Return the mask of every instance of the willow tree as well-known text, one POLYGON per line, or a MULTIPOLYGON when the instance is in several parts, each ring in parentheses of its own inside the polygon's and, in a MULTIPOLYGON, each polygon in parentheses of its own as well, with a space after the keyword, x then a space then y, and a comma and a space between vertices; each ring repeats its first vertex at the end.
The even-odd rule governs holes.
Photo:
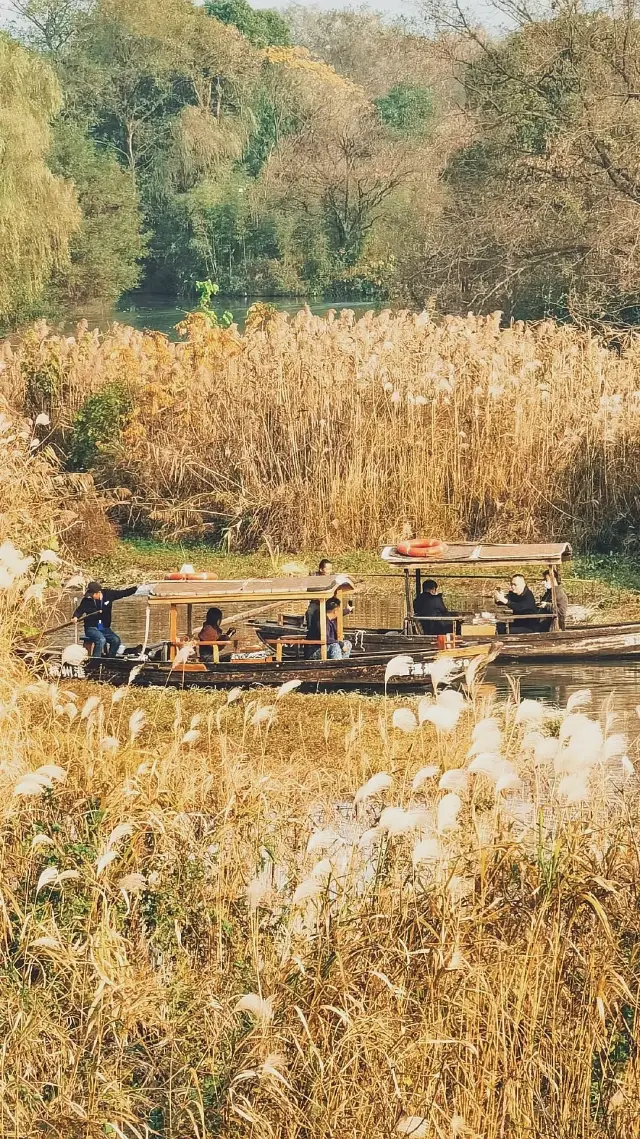
POLYGON ((51 173, 46 160, 50 142, 49 122, 59 109, 60 93, 56 79, 47 64, 7 37, 0 34, 0 321, 6 323, 34 308, 53 271, 67 262, 69 238, 81 222, 73 187, 51 173))

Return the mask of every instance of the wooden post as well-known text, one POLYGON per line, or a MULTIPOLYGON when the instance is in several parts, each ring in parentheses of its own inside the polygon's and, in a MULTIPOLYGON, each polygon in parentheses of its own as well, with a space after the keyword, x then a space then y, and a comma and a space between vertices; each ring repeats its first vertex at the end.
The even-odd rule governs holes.
POLYGON ((551 580, 551 586, 552 604, 553 616, 552 627, 553 631, 559 631, 559 622, 557 608, 557 597, 555 567, 550 564, 549 569, 551 580))
POLYGON ((415 572, 416 596, 419 596, 421 592, 421 569, 418 567, 415 572))
POLYGON ((409 627, 413 613, 413 608, 411 594, 411 586, 409 573, 409 569, 405 568, 404 572, 405 580, 405 614, 404 627, 406 632, 410 631, 409 627))
POLYGON ((326 601, 323 597, 319 602, 321 654, 321 660, 326 661, 327 659, 327 624, 326 601))
POLYGON ((170 604, 169 625, 169 660, 173 661, 176 654, 177 636, 177 604, 170 604))
POLYGON ((189 638, 191 638, 193 629, 193 606, 190 602, 187 606, 187 634, 189 638))
POLYGON ((339 602, 340 606, 337 612, 337 634, 340 641, 344 640, 344 615, 342 595, 340 591, 337 590, 336 597, 339 602))

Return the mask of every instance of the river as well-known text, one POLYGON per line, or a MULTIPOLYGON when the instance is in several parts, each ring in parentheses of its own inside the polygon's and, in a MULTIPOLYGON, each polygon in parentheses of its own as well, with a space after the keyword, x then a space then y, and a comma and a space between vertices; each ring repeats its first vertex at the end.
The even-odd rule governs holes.
MULTIPOLYGON (((188 310, 186 303, 178 304, 175 298, 141 296, 132 300, 120 302, 117 306, 85 306, 81 311, 69 313, 62 322, 66 331, 71 331, 79 320, 86 319, 90 328, 106 329, 110 324, 116 322, 130 325, 138 329, 148 329, 162 332, 176 340, 175 326, 183 320, 188 310)), ((307 305, 315 315, 325 315, 332 310, 350 309, 361 313, 382 308, 380 301, 351 301, 329 302, 315 298, 295 297, 260 297, 232 298, 216 297, 211 307, 220 318, 226 312, 231 312, 234 321, 242 330, 248 307, 257 302, 272 304, 280 311, 295 313, 307 305)), ((192 307, 197 307, 194 300, 192 307)))
MULTIPOLYGON (((640 660, 602 663, 578 662, 567 664, 533 664, 493 666, 487 670, 486 682, 495 686, 499 698, 506 698, 513 682, 518 682, 521 697, 539 700, 549 705, 564 706, 572 693, 588 687, 592 693, 591 713, 615 712, 616 718, 615 731, 626 731, 634 741, 640 732, 640 721, 636 709, 640 704, 640 660)), ((357 600, 357 613, 345 623, 352 628, 378 626, 399 627, 402 619, 402 604, 400 598, 360 595, 357 600)), ((144 640, 146 607, 143 598, 122 599, 116 606, 114 625, 125 642, 131 646, 144 640)), ((164 611, 154 609, 151 614, 150 644, 167 637, 167 616, 164 611)), ((195 605, 194 610, 194 628, 198 628, 204 619, 205 607, 195 605)), ((51 638, 54 644, 65 645, 71 640, 70 630, 51 638)), ((72 613, 72 601, 70 597, 63 608, 66 614, 72 613)), ((186 634, 186 627, 179 625, 179 634, 186 634)), ((293 611, 296 607, 289 605, 286 611, 293 611)), ((181 606, 180 616, 184 622, 184 613, 181 606)))

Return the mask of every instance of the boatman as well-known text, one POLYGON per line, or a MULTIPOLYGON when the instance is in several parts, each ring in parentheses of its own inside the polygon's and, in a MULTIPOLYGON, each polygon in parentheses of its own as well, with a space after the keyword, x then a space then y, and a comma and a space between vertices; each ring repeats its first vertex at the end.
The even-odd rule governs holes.
POLYGON ((74 620, 84 619, 84 639, 93 645, 93 657, 101 657, 107 645, 109 657, 116 657, 122 641, 112 628, 112 608, 113 602, 137 593, 140 587, 134 586, 116 590, 104 589, 96 580, 88 583, 85 595, 74 614, 74 620))

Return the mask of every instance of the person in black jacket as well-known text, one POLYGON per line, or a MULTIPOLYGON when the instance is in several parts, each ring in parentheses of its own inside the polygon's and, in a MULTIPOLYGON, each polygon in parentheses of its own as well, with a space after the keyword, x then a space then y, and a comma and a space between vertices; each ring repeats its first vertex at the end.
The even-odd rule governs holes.
MULTIPOLYGON (((512 577, 510 584, 510 589, 506 594, 501 590, 496 591, 494 597, 496 604, 510 608, 515 615, 537 614, 539 610, 534 596, 522 575, 517 574, 512 577)), ((530 621, 518 619, 510 622, 510 629, 512 633, 539 632, 543 631, 544 622, 537 620, 530 621)), ((498 633, 506 631, 506 626, 498 625, 498 633)))
POLYGON ((113 602, 136 593, 139 587, 133 586, 118 590, 103 589, 100 583, 93 581, 88 583, 85 595, 74 614, 74 620, 84 619, 84 639, 94 644, 93 657, 102 657, 106 645, 108 647, 108 656, 115 657, 121 644, 121 639, 111 627, 113 602))
POLYGON ((427 579, 422 586, 422 591, 414 600, 414 615, 419 618, 423 634, 428 635, 444 635, 453 631, 453 623, 440 620, 429 620, 428 618, 455 616, 447 608, 435 580, 427 579))

